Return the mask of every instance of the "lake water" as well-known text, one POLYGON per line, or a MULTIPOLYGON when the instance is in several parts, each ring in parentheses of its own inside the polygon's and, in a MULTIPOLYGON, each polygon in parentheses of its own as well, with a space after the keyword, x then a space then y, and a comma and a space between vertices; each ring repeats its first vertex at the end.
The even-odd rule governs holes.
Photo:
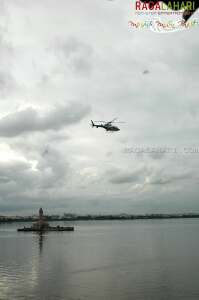
POLYGON ((199 299, 199 219, 182 219, 180 220, 160 220, 110 221, 82 222, 75 223, 75 231, 59 233, 53 232, 40 236, 34 233, 18 233, 15 228, 25 225, 17 223, 0 225, 0 300, 27 300, 31 299, 42 300, 101 300, 105 299, 124 300, 163 300, 178 299, 183 300, 199 299))

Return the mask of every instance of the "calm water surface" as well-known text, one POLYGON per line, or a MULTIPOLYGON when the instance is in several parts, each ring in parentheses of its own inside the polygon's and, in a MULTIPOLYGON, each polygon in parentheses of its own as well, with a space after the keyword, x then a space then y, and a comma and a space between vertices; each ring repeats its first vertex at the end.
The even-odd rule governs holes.
POLYGON ((101 221, 95 222, 76 222, 74 232, 55 233, 51 232, 42 236, 32 233, 17 233, 16 228, 25 224, 12 224, 0 225, 0 300, 27 300, 31 299, 44 300, 91 300, 100 299, 129 300, 133 299, 160 300, 178 299, 183 300, 199 299, 199 220, 195 219, 186 220, 157 220, 114 222, 101 221))

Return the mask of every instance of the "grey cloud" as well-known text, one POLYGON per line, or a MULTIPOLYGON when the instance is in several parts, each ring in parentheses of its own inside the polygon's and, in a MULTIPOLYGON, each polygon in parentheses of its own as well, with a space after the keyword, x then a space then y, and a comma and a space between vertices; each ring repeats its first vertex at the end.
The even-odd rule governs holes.
POLYGON ((14 79, 11 74, 6 71, 0 71, 0 92, 2 96, 6 96, 7 93, 11 91, 16 87, 16 83, 14 79))
POLYGON ((123 174, 113 177, 110 181, 111 183, 116 184, 122 184, 131 183, 137 181, 139 177, 138 176, 137 174, 132 173, 132 174, 130 173, 128 174, 123 174))
POLYGON ((144 75, 149 74, 151 72, 148 70, 146 68, 143 72, 144 75))
POLYGON ((14 49, 12 45, 12 44, 7 41, 7 28, 0 25, 0 95, 4 97, 8 95, 6 94, 11 94, 16 90, 17 86, 16 82, 12 74, 12 70, 14 59, 14 49))
POLYGON ((48 147, 44 152, 40 158, 38 162, 37 167, 42 176, 41 186, 46 188, 49 187, 58 187, 59 184, 66 184, 66 177, 67 173, 70 177, 71 171, 69 163, 67 161, 64 156, 58 151, 52 148, 48 147))
POLYGON ((124 184, 137 182, 139 181, 141 177, 143 177, 146 170, 147 169, 143 168, 131 172, 122 170, 109 171, 108 173, 114 173, 112 174, 111 175, 110 182, 113 184, 124 184))
POLYGON ((56 150, 51 147, 48 152, 38 158, 36 166, 33 163, 33 161, 22 161, 16 160, 8 162, 0 162, 0 193, 3 203, 11 197, 16 197, 16 203, 22 196, 27 198, 35 196, 38 201, 42 194, 49 194, 53 189, 54 199, 59 192, 60 186, 67 186, 67 183, 71 176, 71 171, 70 166, 65 157, 60 152, 56 150))
POLYGON ((69 38, 68 40, 64 41, 57 41, 56 50, 55 54, 56 53, 60 59, 63 64, 71 71, 75 73, 77 75, 87 75, 91 72, 92 68, 92 62, 93 50, 91 46, 77 39, 73 38, 69 38))
POLYGON ((19 191, 29 189, 34 187, 35 181, 35 173, 32 169, 32 165, 28 162, 22 161, 12 161, 8 162, 0 162, 0 189, 1 197, 5 198, 9 195, 18 193, 19 191))
POLYGON ((11 113, 4 117, 0 119, 0 136, 9 137, 14 137, 26 132, 42 131, 51 130, 59 130, 65 126, 77 123, 82 119, 88 114, 90 110, 90 106, 75 103, 71 103, 73 104, 59 106, 56 108, 43 114, 37 110, 31 107, 14 113, 11 113))
POLYGON ((119 184, 138 183, 150 185, 162 185, 175 184, 180 181, 192 179, 194 175, 190 173, 192 172, 187 171, 173 170, 175 171, 158 170, 153 167, 154 168, 145 167, 143 167, 138 169, 131 172, 117 169, 109 171, 110 172, 106 173, 110 175, 110 182, 113 184, 119 184))
POLYGON ((192 174, 189 173, 191 172, 181 172, 183 173, 178 172, 174 172, 172 173, 171 171, 169 172, 160 171, 155 174, 152 174, 151 177, 148 178, 147 183, 153 185, 160 185, 175 184, 176 182, 186 180, 192 178, 192 174))
POLYGON ((138 145, 156 145, 185 146, 196 145, 198 137, 198 113, 197 104, 198 84, 197 80, 198 32, 193 28, 187 33, 183 31, 176 34, 161 35, 146 31, 129 31, 128 25, 123 22, 129 11, 129 1, 123 2, 123 9, 118 1, 115 1, 114 10, 96 0, 90 2, 85 11, 85 3, 79 1, 77 10, 77 2, 61 0, 57 6, 54 1, 45 0, 45 5, 30 1, 4 1, 5 8, 12 12, 6 22, 7 30, 0 30, 0 97, 9 96, 5 101, 1 101, 0 112, 0 130, 2 159, 10 159, 10 153, 7 157, 4 149, 9 149, 15 158, 23 157, 25 162, 0 163, 0 209, 8 207, 12 210, 43 206, 47 209, 53 205, 56 210, 65 206, 67 210, 88 213, 89 211, 104 212, 132 211, 153 212, 157 209, 167 211, 170 204, 170 211, 179 210, 184 204, 189 209, 198 209, 198 189, 197 178, 184 171, 189 170, 191 174, 196 174, 198 169, 198 157, 188 156, 181 158, 176 156, 144 155, 139 160, 137 155, 125 155, 119 152, 122 141, 129 146, 138 145), (89 113, 89 107, 81 104, 57 107, 56 101, 66 99, 79 99, 82 104, 91 103, 94 108, 92 118, 105 120, 115 116, 126 123, 118 134, 109 135, 99 130, 91 130, 87 123, 71 127, 66 134, 65 126, 76 123, 89 113), (36 107, 42 103, 43 111, 31 108, 5 115, 5 113, 23 105, 28 100, 32 107, 36 107), (12 77, 17 81, 18 89, 13 88, 12 77), (118 168, 106 173, 106 169, 113 165, 118 168), (32 169, 31 161, 37 162, 36 170, 32 169), (47 111, 48 105, 55 106, 53 110, 47 111), (146 164, 150 169, 139 170, 146 164), (81 170, 91 170, 91 175, 81 170), (150 74, 143 74, 148 69, 150 74), (65 134, 70 135, 66 141, 65 134), (79 198, 75 202, 73 196, 79 198), (184 164, 184 170, 179 171, 184 164))
POLYGON ((165 157, 165 152, 153 152, 149 154, 150 157, 155 160, 159 160, 165 157))

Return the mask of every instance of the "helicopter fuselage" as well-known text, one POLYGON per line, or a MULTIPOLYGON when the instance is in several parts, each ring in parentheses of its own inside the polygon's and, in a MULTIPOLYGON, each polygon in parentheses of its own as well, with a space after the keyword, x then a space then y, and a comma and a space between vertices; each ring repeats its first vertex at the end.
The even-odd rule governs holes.
POLYGON ((99 128, 103 128, 107 131, 119 131, 120 129, 116 126, 109 125, 105 125, 99 124, 101 125, 94 125, 94 127, 99 128))

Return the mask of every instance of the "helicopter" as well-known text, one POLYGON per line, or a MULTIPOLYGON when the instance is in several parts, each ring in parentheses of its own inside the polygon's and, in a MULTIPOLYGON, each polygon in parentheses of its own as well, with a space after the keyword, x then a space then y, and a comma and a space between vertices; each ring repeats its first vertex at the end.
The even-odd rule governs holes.
MULTIPOLYGON (((106 122, 104 121, 92 121, 91 119, 91 126, 94 127, 99 128, 103 128, 107 131, 113 132, 120 131, 120 129, 116 126, 112 125, 112 123, 116 123, 114 122, 118 119, 116 118, 115 118, 111 121, 106 122), (102 123, 100 124, 96 124, 93 122, 102 123)), ((116 122, 119 123, 125 123, 123 122, 116 122)))

